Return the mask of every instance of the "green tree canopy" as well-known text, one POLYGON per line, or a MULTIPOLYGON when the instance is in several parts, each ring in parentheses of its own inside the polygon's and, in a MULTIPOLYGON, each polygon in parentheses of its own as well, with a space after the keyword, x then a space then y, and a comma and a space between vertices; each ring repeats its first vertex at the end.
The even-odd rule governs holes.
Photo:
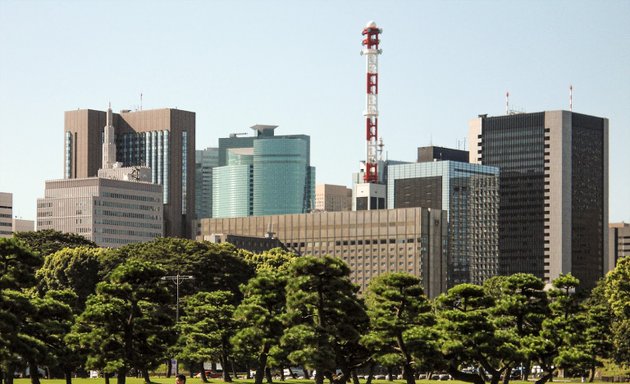
MULTIPOLYGON (((164 269, 152 263, 135 259, 129 259, 114 270, 107 281, 97 284, 96 294, 89 297, 85 311, 79 316, 73 329, 73 333, 68 336, 68 341, 88 351, 87 367, 95 369, 102 369, 106 372, 118 373, 118 384, 124 384, 127 372, 133 367, 146 373, 148 369, 155 368, 166 356, 166 350, 174 341, 173 318, 163 310, 172 298, 161 279, 165 273, 164 269)), ((145 381, 150 381, 145 373, 145 381)))
POLYGON ((321 258, 305 256, 297 259, 292 263, 287 286, 287 310, 286 319, 288 327, 282 339, 282 345, 290 351, 288 357, 293 362, 316 370, 315 380, 317 384, 323 384, 324 373, 330 375, 337 367, 341 369, 342 374, 338 381, 343 382, 349 378, 351 367, 345 366, 348 360, 345 354, 358 345, 361 335, 367 328, 369 321, 363 305, 356 297, 358 289, 349 279, 350 270, 342 260, 327 256, 321 258))
POLYGON ((627 256, 620 259, 617 263, 616 267, 606 276, 604 293, 612 314, 611 334, 613 346, 613 356, 616 361, 621 364, 630 365, 630 257, 627 256))
POLYGON ((380 276, 370 282, 366 295, 366 304, 370 321, 371 331, 367 338, 371 344, 376 346, 378 359, 384 365, 398 365, 403 367, 403 376, 408 384, 415 384, 415 358, 420 360, 434 353, 434 341, 430 327, 435 323, 431 307, 425 295, 419 278, 405 273, 390 273, 380 276))
POLYGON ((59 251, 64 248, 87 247, 97 247, 97 245, 93 242, 80 235, 72 233, 65 233, 50 229, 45 230, 35 231, 18 232, 14 234, 14 237, 21 240, 30 246, 35 251, 41 255, 42 257, 59 251))
POLYGON ((234 335, 236 326, 233 317, 235 308, 233 294, 229 291, 215 291, 211 292, 199 292, 187 298, 184 310, 184 314, 179 325, 181 332, 179 343, 182 348, 177 358, 200 362, 203 369, 203 362, 209 360, 221 362, 223 369, 223 378, 227 383, 232 381, 228 371, 228 363, 231 350, 230 338, 234 335))

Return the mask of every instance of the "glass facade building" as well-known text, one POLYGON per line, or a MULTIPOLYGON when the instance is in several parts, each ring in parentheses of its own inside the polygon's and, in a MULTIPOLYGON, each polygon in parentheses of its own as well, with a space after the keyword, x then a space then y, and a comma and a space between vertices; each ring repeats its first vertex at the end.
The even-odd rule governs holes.
POLYGON ((449 287, 462 283, 480 283, 492 276, 496 275, 498 259, 498 238, 497 234, 498 204, 498 182, 499 168, 453 161, 436 161, 430 162, 393 165, 388 167, 387 200, 389 209, 399 208, 422 207, 444 210, 448 215, 448 264, 447 283, 449 287))
POLYGON ((251 128, 258 132, 256 137, 232 137, 219 139, 219 167, 214 168, 213 181, 213 202, 212 217, 231 217, 305 213, 314 209, 315 193, 315 168, 310 166, 310 137, 305 135, 274 135, 275 126, 258 125, 251 128))
MULTIPOLYGON (((134 111, 124 110, 119 113, 114 113, 112 124, 115 128, 116 162, 122 163, 123 167, 145 166, 151 169, 151 182, 163 185, 164 223, 164 232, 166 236, 181 237, 193 237, 192 222, 195 216, 195 124, 195 113, 176 109, 157 109, 134 111)), ((102 164, 103 129, 106 124, 106 111, 88 110, 65 111, 64 144, 64 178, 69 179, 96 177, 102 164)))
POLYGON ((218 148, 206 148, 205 150, 196 150, 195 177, 195 184, 196 188, 195 195, 195 203, 196 219, 212 217, 212 206, 213 194, 212 196, 213 174, 214 168, 219 166, 218 153, 218 148))

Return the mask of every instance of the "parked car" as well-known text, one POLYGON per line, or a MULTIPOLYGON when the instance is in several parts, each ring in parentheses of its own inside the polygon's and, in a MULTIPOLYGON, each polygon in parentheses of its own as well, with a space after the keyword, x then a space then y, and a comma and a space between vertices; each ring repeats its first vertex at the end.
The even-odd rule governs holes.
MULTIPOLYGON (((206 377, 209 378, 221 378, 222 376, 222 371, 220 371, 206 370, 205 373, 206 377)), ((195 375, 196 378, 200 378, 201 376, 201 372, 200 372, 195 375)))

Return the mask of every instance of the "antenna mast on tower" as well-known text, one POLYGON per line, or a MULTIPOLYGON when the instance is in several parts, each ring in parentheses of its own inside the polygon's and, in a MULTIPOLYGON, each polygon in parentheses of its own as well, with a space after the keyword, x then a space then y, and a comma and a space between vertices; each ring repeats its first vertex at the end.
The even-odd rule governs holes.
POLYGON ((383 52, 379 48, 379 35, 383 29, 379 29, 374 21, 370 21, 362 31, 363 38, 362 45, 366 47, 362 50, 361 54, 366 56, 366 77, 367 85, 366 108, 364 115, 366 119, 366 128, 367 154, 364 181, 367 183, 378 183, 378 167, 377 163, 378 151, 378 69, 378 56, 383 52))
POLYGON ((574 86, 570 85, 569 90, 570 90, 569 97, 569 110, 572 111, 573 103, 573 87, 574 86))

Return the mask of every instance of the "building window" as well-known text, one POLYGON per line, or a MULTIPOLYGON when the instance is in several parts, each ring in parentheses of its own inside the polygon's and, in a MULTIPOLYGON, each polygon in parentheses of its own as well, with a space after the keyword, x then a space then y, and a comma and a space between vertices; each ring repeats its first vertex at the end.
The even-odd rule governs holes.
POLYGON ((182 214, 185 214, 187 207, 187 159, 187 131, 182 131, 182 181, 181 179, 182 187, 182 214))

